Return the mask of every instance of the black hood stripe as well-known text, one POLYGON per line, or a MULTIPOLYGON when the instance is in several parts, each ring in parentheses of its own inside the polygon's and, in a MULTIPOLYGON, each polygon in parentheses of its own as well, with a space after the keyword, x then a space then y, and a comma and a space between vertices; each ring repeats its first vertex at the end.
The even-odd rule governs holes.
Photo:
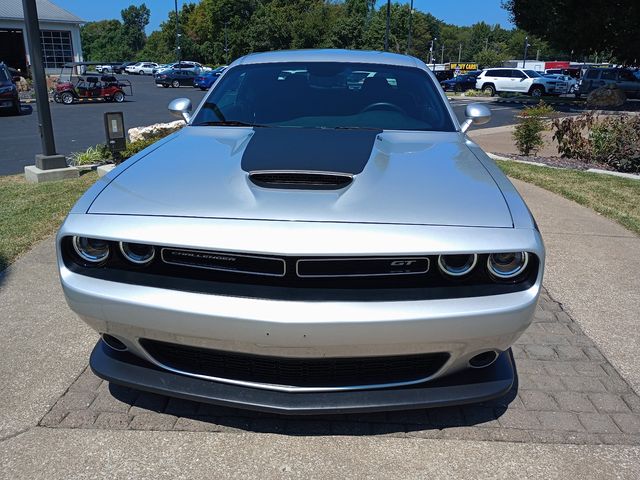
POLYGON ((376 137, 383 130, 363 130, 283 127, 256 128, 243 154, 241 164, 242 169, 248 172, 264 170, 269 171, 279 170, 292 171, 312 171, 346 173, 354 175, 362 172, 370 157, 376 137))

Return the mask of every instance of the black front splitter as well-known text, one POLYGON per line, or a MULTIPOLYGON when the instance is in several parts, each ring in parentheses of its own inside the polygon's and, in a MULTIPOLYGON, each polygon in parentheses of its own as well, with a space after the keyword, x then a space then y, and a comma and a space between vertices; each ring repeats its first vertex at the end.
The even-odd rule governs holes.
POLYGON ((96 375, 110 382, 140 390, 211 404, 289 415, 322 414, 333 414, 429 408, 481 402, 502 396, 510 390, 514 381, 514 367, 510 351, 504 352, 491 366, 481 369, 469 369, 444 378, 418 385, 398 388, 338 392, 290 393, 233 385, 190 377, 161 369, 129 353, 114 351, 100 340, 95 346, 90 359, 90 366, 96 375))

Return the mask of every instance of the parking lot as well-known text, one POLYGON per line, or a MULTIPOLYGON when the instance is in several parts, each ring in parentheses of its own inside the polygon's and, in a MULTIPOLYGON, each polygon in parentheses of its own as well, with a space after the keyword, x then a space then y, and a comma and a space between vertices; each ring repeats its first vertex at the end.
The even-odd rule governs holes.
MULTIPOLYGON (((105 142, 103 113, 113 111, 124 111, 126 128, 149 125, 155 123, 175 120, 167 110, 167 104, 173 99, 179 97, 189 97, 195 106, 202 98, 206 92, 191 87, 169 88, 156 87, 152 76, 126 76, 132 83, 134 96, 128 97, 123 104, 108 103, 99 101, 67 105, 51 103, 51 108, 57 152, 65 155, 84 150, 90 146, 105 142)), ((26 165, 34 165, 34 156, 42 151, 38 129, 37 104, 23 104, 21 116, 0 116, 0 139, 3 149, 0 158, 0 175, 21 173, 26 165)), ((489 128, 516 123, 514 116, 525 106, 520 104, 490 103, 486 103, 494 113, 491 123, 476 128, 489 128)), ((452 100, 452 105, 459 120, 464 120, 464 111, 467 104, 475 100, 452 100)))
MULTIPOLYGON (((131 80, 133 88, 133 96, 126 99, 124 103, 118 104, 99 101, 67 105, 51 103, 51 108, 57 152, 66 155, 83 150, 90 146, 105 142, 103 113, 113 111, 124 111, 126 128, 149 125, 155 123, 175 120, 167 110, 167 104, 175 97, 189 97, 196 105, 206 93, 192 87, 166 88, 156 87, 152 76, 126 76, 131 80)), ((24 166, 34 164, 34 156, 42 151, 38 129, 37 104, 22 104, 22 116, 0 116, 0 141, 3 147, 0 157, 0 175, 19 173, 23 171, 24 166)))

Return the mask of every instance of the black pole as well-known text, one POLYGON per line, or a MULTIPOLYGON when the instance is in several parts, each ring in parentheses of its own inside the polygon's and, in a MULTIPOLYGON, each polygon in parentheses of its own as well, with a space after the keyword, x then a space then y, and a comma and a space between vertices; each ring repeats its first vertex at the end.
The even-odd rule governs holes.
POLYGON ((181 60, 181 54, 180 43, 179 36, 180 38, 179 30, 179 26, 178 5, 178 0, 175 0, 174 5, 175 3, 175 13, 176 21, 175 19, 176 39, 176 52, 178 64, 180 64, 181 60))
POLYGON ((229 63, 228 54, 229 48, 228 50, 228 45, 227 26, 228 22, 225 21, 224 26, 224 38, 225 46, 224 44, 225 58, 225 62, 228 66, 229 63))
POLYGON ((410 5, 410 12, 408 30, 407 51, 408 54, 410 54, 412 38, 412 26, 413 6, 413 0, 411 0, 410 5))
POLYGON ((525 39, 524 51, 523 66, 522 68, 525 68, 526 64, 528 48, 529 47, 528 40, 528 36, 526 36, 525 39))
POLYGON ((387 0, 386 17, 386 24, 385 39, 384 50, 388 52, 389 46, 390 24, 390 18, 391 0, 387 0))
POLYGON ((28 41, 29 52, 31 63, 31 73, 36 95, 38 117, 43 153, 46 156, 52 156, 56 155, 56 151, 46 81, 46 77, 43 64, 39 24, 36 4, 35 0, 22 0, 28 41))

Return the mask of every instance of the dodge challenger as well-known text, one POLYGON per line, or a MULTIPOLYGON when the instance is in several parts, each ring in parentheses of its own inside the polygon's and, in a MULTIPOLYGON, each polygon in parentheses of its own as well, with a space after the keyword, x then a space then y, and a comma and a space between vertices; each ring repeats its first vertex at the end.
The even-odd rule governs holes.
POLYGON ((535 220, 514 187, 482 149, 465 135, 467 128, 488 122, 491 112, 480 103, 466 106, 466 120, 460 124, 432 72, 417 58, 382 52, 315 50, 249 54, 230 65, 195 110, 188 99, 175 99, 168 108, 187 123, 181 130, 153 144, 96 182, 72 209, 57 235, 57 256, 62 287, 70 308, 101 335, 89 359, 94 373, 112 383, 201 402, 289 414, 307 414, 423 408, 486 401, 511 390, 515 373, 510 347, 530 324, 542 284, 545 251, 535 220))

